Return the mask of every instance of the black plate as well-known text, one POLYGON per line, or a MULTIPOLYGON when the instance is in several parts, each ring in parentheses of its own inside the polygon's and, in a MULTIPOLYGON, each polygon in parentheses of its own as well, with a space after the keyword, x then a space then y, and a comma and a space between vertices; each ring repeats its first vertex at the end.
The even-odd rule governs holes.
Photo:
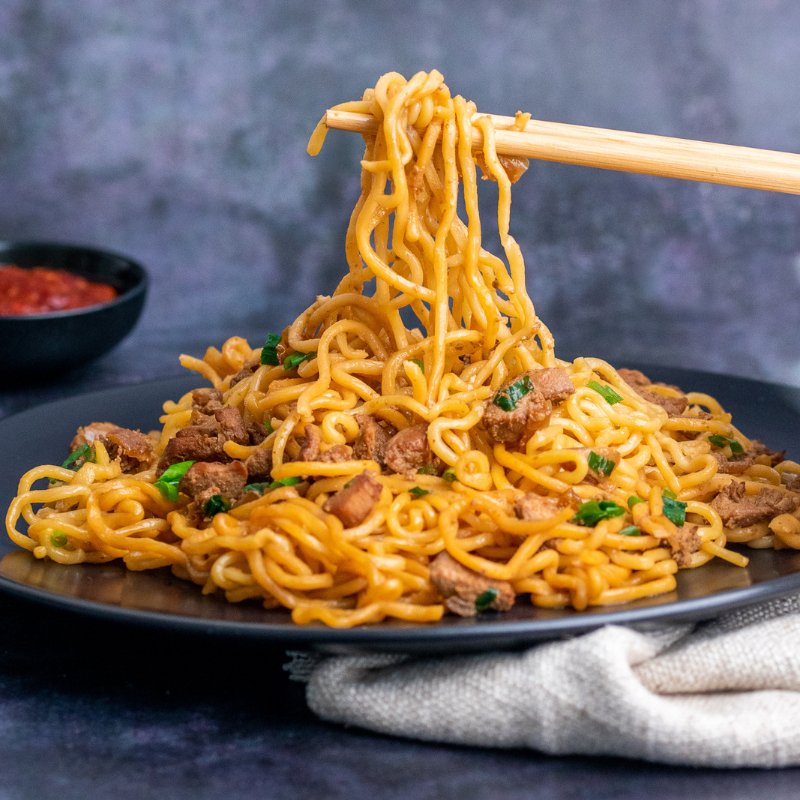
MULTIPOLYGON (((523 599, 506 615, 487 614, 477 619, 446 618, 432 626, 390 622, 348 630, 295 626, 284 611, 265 611, 258 603, 229 604, 220 597, 203 596, 195 585, 175 579, 166 569, 148 573, 129 572, 117 564, 65 566, 37 560, 2 536, 0 540, 0 589, 87 615, 183 631, 261 640, 272 645, 343 652, 369 649, 418 653, 469 651, 517 647, 536 641, 578 634, 606 624, 652 625, 661 621, 684 621, 710 618, 726 610, 800 591, 800 551, 748 551, 751 562, 745 570, 717 561, 699 569, 679 572, 677 590, 669 594, 617 607, 584 611, 536 609, 523 599)), ((0 420, 0 437, 6 457, 0 460, 0 503, 5 508, 15 492, 20 474, 39 463, 59 463, 77 426, 92 421, 111 420, 122 425, 149 429, 157 426, 163 400, 175 399, 198 383, 196 378, 173 378, 131 387, 121 387, 54 402, 0 420)), ((785 448, 797 458, 800 415, 800 390, 720 375, 643 366, 651 377, 715 395, 732 414, 739 428, 775 448, 785 448)))

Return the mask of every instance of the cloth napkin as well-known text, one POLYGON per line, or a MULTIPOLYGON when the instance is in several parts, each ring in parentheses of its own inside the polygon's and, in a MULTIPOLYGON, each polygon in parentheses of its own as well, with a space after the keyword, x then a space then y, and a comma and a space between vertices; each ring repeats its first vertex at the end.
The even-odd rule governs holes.
POLYGON ((800 764, 800 595, 734 611, 707 623, 673 625, 647 630, 612 625, 575 638, 539 644, 524 651, 421 658, 386 654, 297 658, 287 667, 295 678, 306 680, 307 702, 314 713, 327 720, 414 739, 487 747, 530 748, 550 754, 611 755, 673 764, 720 767, 776 767, 800 764))

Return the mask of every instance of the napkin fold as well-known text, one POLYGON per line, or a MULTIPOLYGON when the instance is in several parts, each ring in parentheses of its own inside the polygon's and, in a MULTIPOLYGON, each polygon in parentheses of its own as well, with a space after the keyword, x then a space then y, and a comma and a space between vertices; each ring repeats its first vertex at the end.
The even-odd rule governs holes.
POLYGON ((708 623, 672 625, 650 629, 608 626, 575 638, 538 644, 524 651, 421 658, 383 654, 296 659, 290 671, 307 681, 307 702, 314 713, 327 720, 416 739, 485 747, 530 748, 550 754, 611 755, 673 764, 721 767, 776 767, 800 764, 800 595, 732 611, 708 623))

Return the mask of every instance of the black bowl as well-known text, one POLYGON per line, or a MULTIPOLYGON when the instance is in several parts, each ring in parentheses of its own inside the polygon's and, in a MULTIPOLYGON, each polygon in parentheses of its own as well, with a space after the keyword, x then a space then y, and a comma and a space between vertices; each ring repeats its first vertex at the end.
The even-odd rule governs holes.
POLYGON ((0 374, 44 378, 53 373, 64 371, 97 358, 118 344, 133 328, 143 310, 148 282, 147 273, 138 263, 122 255, 90 247, 47 242, 0 242, 0 265, 12 264, 24 268, 39 266, 64 270, 92 280, 113 285, 119 296, 109 302, 72 310, 26 315, 0 316, 0 374))

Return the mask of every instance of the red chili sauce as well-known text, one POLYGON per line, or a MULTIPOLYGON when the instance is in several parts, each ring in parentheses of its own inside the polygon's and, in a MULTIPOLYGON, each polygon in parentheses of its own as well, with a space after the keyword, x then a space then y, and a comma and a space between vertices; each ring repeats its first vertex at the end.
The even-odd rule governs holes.
POLYGON ((96 283, 64 270, 41 267, 23 268, 12 265, 0 266, 0 316, 27 315, 74 309, 110 301, 118 295, 116 289, 106 283, 96 283))

